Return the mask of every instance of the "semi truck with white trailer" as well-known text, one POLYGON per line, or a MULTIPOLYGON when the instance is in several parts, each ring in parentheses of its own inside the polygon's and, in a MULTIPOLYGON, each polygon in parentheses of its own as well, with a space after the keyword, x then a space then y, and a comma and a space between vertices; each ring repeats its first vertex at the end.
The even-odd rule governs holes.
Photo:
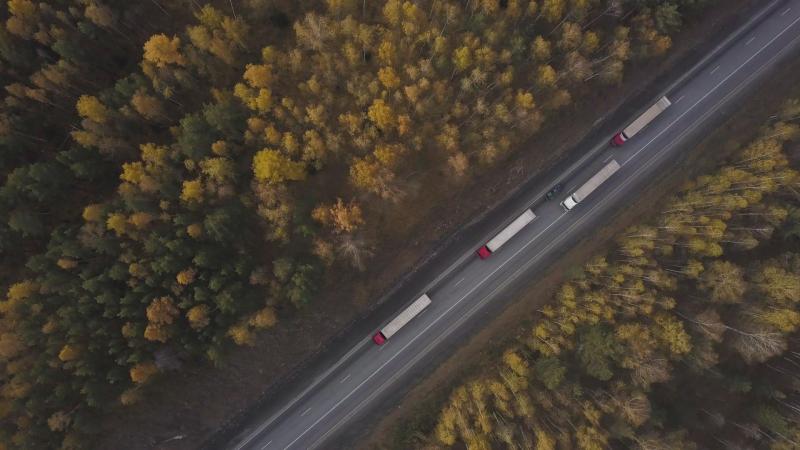
POLYGON ((573 208, 588 196, 617 171, 619 170, 620 165, 613 159, 561 203, 561 204, 567 212, 573 208))
POLYGON ((611 141, 611 146, 620 146, 639 132, 669 107, 671 104, 670 100, 665 96, 660 99, 624 129, 613 137, 611 141))
POLYGON ((382 328, 372 337, 373 341, 378 345, 383 345, 389 338, 395 334, 404 326, 431 304, 431 298, 426 294, 424 294, 416 300, 382 328))
POLYGON ((531 209, 528 209, 502 230, 486 244, 476 251, 481 259, 485 259, 507 242, 527 225, 533 221, 536 217, 531 209))

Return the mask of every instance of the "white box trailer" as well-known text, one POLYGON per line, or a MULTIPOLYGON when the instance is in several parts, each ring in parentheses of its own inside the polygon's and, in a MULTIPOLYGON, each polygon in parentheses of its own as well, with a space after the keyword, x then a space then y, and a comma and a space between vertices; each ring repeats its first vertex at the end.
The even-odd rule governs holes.
POLYGON ((670 100, 665 96, 660 99, 618 134, 612 139, 612 145, 617 146, 621 146, 629 139, 642 130, 647 125, 651 122, 671 105, 670 100))
POLYGON ((583 200, 617 171, 619 170, 620 166, 615 160, 612 160, 601 169, 571 195, 564 200, 561 204, 565 210, 569 211, 575 206, 583 200))
POLYGON ((492 252, 494 252, 507 242, 527 225, 535 219, 535 215, 531 209, 528 209, 502 230, 485 245, 477 251, 478 255, 483 259, 487 258, 492 252))
POLYGON ((373 340, 376 344, 381 345, 388 339, 400 330, 404 326, 431 304, 431 298, 426 294, 424 294, 416 300, 393 319, 373 336, 373 340))

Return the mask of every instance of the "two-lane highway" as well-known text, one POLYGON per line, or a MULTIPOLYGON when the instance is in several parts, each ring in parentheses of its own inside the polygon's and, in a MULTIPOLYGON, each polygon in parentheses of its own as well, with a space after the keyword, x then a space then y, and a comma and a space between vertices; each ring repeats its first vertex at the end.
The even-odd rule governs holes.
MULTIPOLYGON (((796 57, 800 38, 800 0, 785 0, 768 3, 759 18, 736 32, 734 37, 687 80, 668 94, 674 105, 622 147, 602 149, 570 173, 561 174, 553 183, 562 182, 566 189, 552 202, 543 202, 541 193, 531 193, 530 201, 537 218, 489 258, 481 261, 472 253, 462 255, 427 291, 433 303, 382 346, 375 346, 367 335, 343 357, 308 384, 307 388, 284 405, 275 405, 270 417, 250 424, 229 446, 236 449, 304 449, 321 447, 357 418, 379 414, 375 405, 393 391, 402 390, 431 354, 468 327, 477 327, 480 311, 523 275, 530 272, 549 255, 567 248, 598 225, 600 213, 622 207, 626 198, 634 198, 638 187, 655 174, 659 167, 702 131, 702 127, 721 115, 720 110, 746 88, 764 80, 766 70, 784 57, 796 57), (584 201, 567 214, 558 203, 613 157, 623 167, 584 201)), ((485 242, 475 242, 476 249, 485 242)))

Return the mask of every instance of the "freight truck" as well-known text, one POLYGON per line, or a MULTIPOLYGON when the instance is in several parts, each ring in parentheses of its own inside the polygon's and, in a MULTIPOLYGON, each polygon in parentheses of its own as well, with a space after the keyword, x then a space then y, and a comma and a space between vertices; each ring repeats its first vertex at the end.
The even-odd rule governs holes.
POLYGON ((670 100, 665 96, 660 99, 640 116, 624 129, 613 137, 611 141, 611 146, 621 146, 629 139, 639 132, 670 106, 671 104, 670 100))
POLYGON ((485 259, 507 242, 527 225, 534 220, 536 216, 530 208, 513 221, 501 231, 486 244, 476 251, 481 259, 485 259))
POLYGON ((616 172, 621 166, 614 160, 612 160, 601 169, 571 195, 564 200, 561 204, 566 211, 568 211, 572 209, 589 195, 616 172))
POLYGON ((431 298, 426 294, 424 294, 415 301, 393 319, 375 334, 372 339, 378 345, 383 345, 386 341, 388 339, 396 333, 404 326, 431 304, 431 298))

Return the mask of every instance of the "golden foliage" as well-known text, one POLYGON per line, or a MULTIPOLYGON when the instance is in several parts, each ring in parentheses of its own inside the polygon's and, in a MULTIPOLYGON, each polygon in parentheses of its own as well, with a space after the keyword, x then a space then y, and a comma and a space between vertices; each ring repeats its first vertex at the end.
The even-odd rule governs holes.
POLYGON ((150 223, 155 219, 150 213, 144 212, 137 212, 132 214, 129 218, 129 222, 138 229, 142 229, 146 227, 150 223))
POLYGON ((150 95, 145 90, 139 90, 131 97, 131 104, 138 113, 148 120, 155 120, 164 118, 166 114, 162 102, 157 97, 150 95))
POLYGON ((128 228, 128 222, 126 218, 123 214, 119 213, 113 213, 108 216, 106 223, 106 228, 115 232, 117 236, 121 236, 127 232, 128 228))
POLYGON ((209 309, 207 305, 195 305, 187 311, 186 316, 192 329, 198 330, 203 328, 207 326, 210 322, 209 313, 209 309))
POLYGON ((222 140, 218 140, 213 143, 211 147, 212 153, 218 156, 226 156, 229 154, 229 150, 228 146, 226 142, 222 140))
POLYGON ((188 203, 194 203, 201 202, 203 198, 203 194, 204 190, 201 180, 185 180, 182 184, 182 190, 180 195, 181 201, 188 203))
POLYGON ((158 373, 158 369, 154 362, 149 361, 147 362, 139 363, 133 366, 130 370, 130 377, 133 382, 137 384, 141 384, 147 382, 153 376, 158 373))
POLYGON ((68 270, 77 267, 78 263, 74 260, 70 258, 59 258, 56 263, 59 267, 65 270, 68 270))
POLYGON ((25 280, 13 284, 8 288, 7 295, 8 300, 13 302, 31 297, 34 293, 38 292, 39 288, 38 284, 30 280, 25 280))
POLYGON ((179 284, 184 285, 188 285, 192 283, 195 279, 196 274, 196 270, 192 268, 188 268, 183 270, 176 275, 176 280, 179 284))
POLYGON ((82 214, 83 219, 87 222, 99 222, 102 220, 103 212, 103 206, 100 204, 90 204, 85 207, 82 214))
POLYGON ((266 88, 272 83, 273 77, 272 69, 270 65, 247 64, 245 70, 243 77, 248 83, 251 86, 255 88, 266 88))
POLYGON ((188 225, 186 229, 188 235, 191 237, 196 239, 202 236, 203 230, 202 224, 198 223, 195 223, 188 225))
POLYGON ((273 327, 277 323, 278 319, 274 308, 270 307, 265 307, 254 314, 250 318, 248 322, 249 325, 257 329, 265 329, 273 327))
POLYGON ((244 324, 233 325, 228 331, 228 334, 234 341, 237 345, 253 346, 255 343, 255 336, 248 326, 244 324))
POLYGON ((304 164, 292 161, 274 150, 268 149, 263 149, 256 154, 253 160, 253 171, 256 179, 272 183, 280 183, 286 181, 299 181, 305 179, 306 175, 304 164))
POLYGON ((171 297, 161 297, 152 300, 146 311, 147 318, 150 323, 159 324, 169 324, 173 323, 174 319, 179 313, 179 312, 171 297))
POLYGON ((144 336, 146 340, 152 341, 156 341, 166 343, 171 335, 171 331, 165 325, 159 324, 150 323, 145 327, 144 336))
POLYGON ((390 131, 395 122, 395 116, 390 106, 382 99, 377 99, 373 101, 368 110, 368 117, 381 129, 385 131, 390 131))
POLYGON ((70 344, 65 344, 62 348, 58 355, 58 357, 61 361, 66 362, 74 360, 80 355, 79 351, 75 346, 70 344))
POLYGON ((99 99, 93 96, 87 95, 83 95, 79 97, 76 106, 77 110, 80 116, 98 123, 105 123, 109 117, 109 111, 107 107, 101 103, 99 99))
POLYGON ((340 197, 335 204, 330 207, 329 214, 335 230, 341 233, 350 233, 355 231, 358 227, 364 223, 362 211, 358 203, 353 200, 349 204, 345 204, 340 197))
POLYGON ((136 330, 136 326, 134 323, 130 322, 126 322, 121 328, 121 332, 123 336, 129 339, 134 338, 137 336, 136 330))
POLYGON ((154 64, 161 69, 172 64, 180 66, 186 65, 186 61, 180 50, 181 40, 177 37, 170 38, 164 34, 155 34, 144 45, 144 60, 154 64))

